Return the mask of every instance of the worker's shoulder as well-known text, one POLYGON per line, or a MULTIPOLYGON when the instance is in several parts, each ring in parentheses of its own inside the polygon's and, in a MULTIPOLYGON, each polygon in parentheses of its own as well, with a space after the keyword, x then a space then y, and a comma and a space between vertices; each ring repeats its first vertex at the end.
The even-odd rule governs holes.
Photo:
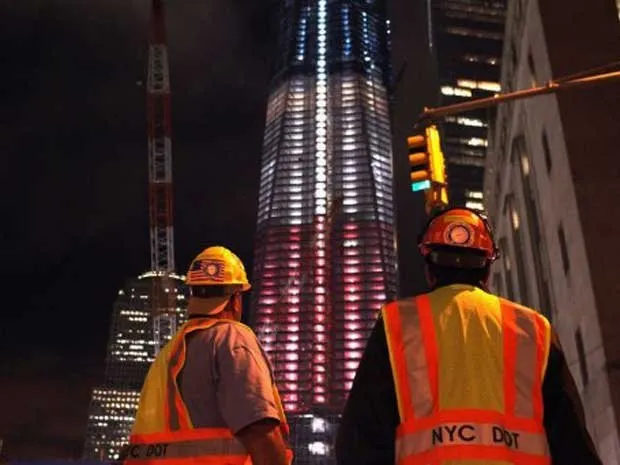
POLYGON ((391 308, 396 308, 400 306, 407 305, 415 304, 415 301, 418 296, 408 296, 410 297, 405 297, 397 299, 387 302, 383 304, 382 309, 391 308))
POLYGON ((537 318, 542 321, 549 326, 550 323, 546 316, 536 309, 528 307, 518 303, 499 296, 498 297, 499 301, 503 304, 509 306, 513 308, 517 311, 525 315, 530 316, 537 318))
POLYGON ((412 296, 405 297, 387 302, 381 306, 381 311, 379 314, 379 319, 384 312, 391 312, 396 311, 400 309, 408 309, 415 306, 417 298, 426 294, 420 294, 412 296))
POLYGON ((253 330, 244 324, 236 321, 235 320, 218 320, 216 324, 206 329, 205 333, 213 342, 217 346, 242 347, 253 348, 258 346, 258 342, 257 337, 253 330))

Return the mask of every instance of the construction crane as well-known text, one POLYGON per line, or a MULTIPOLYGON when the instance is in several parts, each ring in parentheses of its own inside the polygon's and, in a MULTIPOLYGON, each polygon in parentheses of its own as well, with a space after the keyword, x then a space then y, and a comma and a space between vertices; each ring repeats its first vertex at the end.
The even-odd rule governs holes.
POLYGON ((153 0, 149 26, 147 90, 148 144, 150 246, 152 281, 152 292, 150 300, 152 311, 155 355, 174 334, 177 326, 176 299, 175 284, 171 275, 175 271, 173 225, 171 131, 170 86, 168 56, 163 6, 161 0, 153 0))

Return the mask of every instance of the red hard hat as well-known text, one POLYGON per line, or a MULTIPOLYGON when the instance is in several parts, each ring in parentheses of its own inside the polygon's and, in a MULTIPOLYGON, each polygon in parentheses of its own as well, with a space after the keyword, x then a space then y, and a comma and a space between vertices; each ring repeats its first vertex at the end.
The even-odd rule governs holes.
POLYGON ((485 216, 470 209, 458 207, 445 210, 430 219, 418 242, 420 253, 425 257, 431 253, 434 246, 447 246, 484 252, 484 256, 490 263, 499 257, 498 250, 494 242, 490 226, 485 216))

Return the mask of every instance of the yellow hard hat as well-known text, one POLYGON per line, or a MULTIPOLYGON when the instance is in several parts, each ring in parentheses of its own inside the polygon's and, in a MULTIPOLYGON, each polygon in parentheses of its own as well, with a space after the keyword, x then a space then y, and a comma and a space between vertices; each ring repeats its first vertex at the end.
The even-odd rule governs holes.
POLYGON ((242 291, 248 291, 251 287, 248 281, 245 269, 241 260, 227 248, 219 246, 214 246, 206 249, 196 256, 189 268, 186 279, 186 284, 190 286, 231 285, 240 285, 242 291))

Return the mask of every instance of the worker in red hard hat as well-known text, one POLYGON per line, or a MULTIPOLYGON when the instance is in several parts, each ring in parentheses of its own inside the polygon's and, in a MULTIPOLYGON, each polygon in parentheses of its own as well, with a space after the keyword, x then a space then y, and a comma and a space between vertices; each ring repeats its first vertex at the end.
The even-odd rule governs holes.
POLYGON ((489 224, 484 216, 466 208, 452 208, 441 212, 430 219, 418 240, 419 251, 425 259, 426 278, 431 289, 429 293, 385 304, 369 338, 344 410, 336 442, 337 465, 426 464, 602 465, 585 425, 582 405, 557 337, 546 318, 536 311, 489 293, 486 288, 491 264, 499 257, 489 224))
POLYGON ((196 464, 225 465, 290 465, 293 453, 287 448, 288 426, 270 365, 253 331, 241 323, 242 306, 241 293, 250 289, 244 266, 240 259, 228 249, 218 246, 205 249, 192 261, 185 281, 191 290, 188 306, 189 319, 166 346, 159 352, 148 373, 141 393, 139 407, 128 446, 124 451, 124 465, 192 465, 196 464))

